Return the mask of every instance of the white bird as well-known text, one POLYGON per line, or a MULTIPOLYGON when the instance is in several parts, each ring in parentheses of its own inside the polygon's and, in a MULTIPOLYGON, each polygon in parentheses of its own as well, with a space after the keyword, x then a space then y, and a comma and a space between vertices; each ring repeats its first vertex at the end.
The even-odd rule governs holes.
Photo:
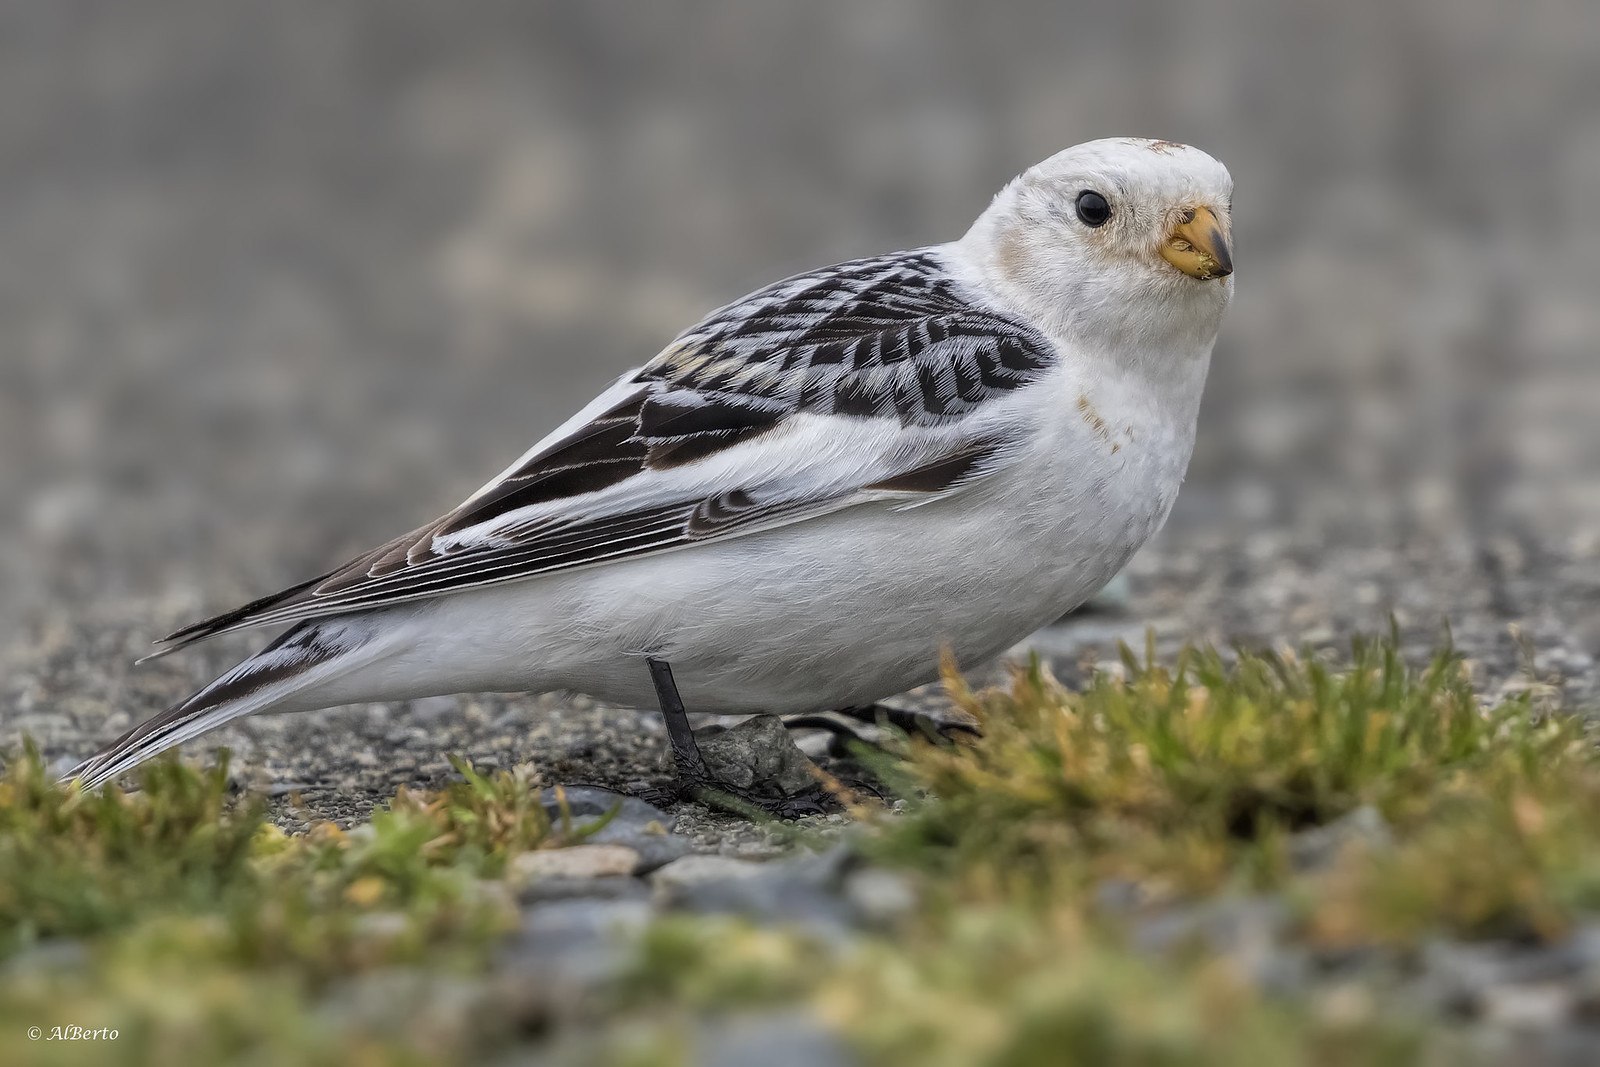
POLYGON ((1011 180, 958 241, 833 265, 771 284, 708 314, 443 517, 311 580, 173 633, 157 655, 245 627, 293 623, 281 637, 174 707, 150 718, 68 773, 91 789, 161 752, 246 715, 476 691, 578 691, 621 706, 663 705, 682 775, 700 773, 681 705, 693 711, 798 713, 861 707, 937 678, 942 648, 966 666, 989 659, 1096 593, 1165 522, 1190 458, 1208 360, 1231 294, 1231 176, 1205 152, 1168 141, 1122 138, 1093 141, 1060 152, 1011 180))

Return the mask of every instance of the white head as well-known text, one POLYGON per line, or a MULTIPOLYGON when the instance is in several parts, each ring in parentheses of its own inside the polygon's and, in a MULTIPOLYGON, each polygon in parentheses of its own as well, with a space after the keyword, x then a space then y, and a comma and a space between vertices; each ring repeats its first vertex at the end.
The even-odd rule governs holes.
POLYGON ((1208 354, 1232 293, 1231 176, 1221 163, 1198 149, 1168 141, 1120 138, 1088 142, 1060 152, 1009 182, 958 245, 1004 297, 1059 337, 1090 350, 1124 352, 1139 360, 1169 358, 1172 353, 1208 354))

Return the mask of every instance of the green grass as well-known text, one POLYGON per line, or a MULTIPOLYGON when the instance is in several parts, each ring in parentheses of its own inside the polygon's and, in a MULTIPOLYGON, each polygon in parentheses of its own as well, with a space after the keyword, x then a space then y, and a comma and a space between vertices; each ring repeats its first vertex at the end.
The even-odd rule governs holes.
POLYGON ((76 1024, 118 1028, 118 1041, 100 1047, 105 1062, 218 1061, 249 1053, 262 1062, 418 1062, 467 1051, 496 1034, 455 1035, 441 1048, 424 1026, 402 1034, 362 1032, 325 1018, 318 1004, 335 983, 367 973, 415 965, 468 977, 483 972, 493 946, 516 922, 510 895, 494 879, 512 853, 579 840, 587 829, 551 825, 533 782, 524 774, 481 775, 462 765, 463 780, 429 795, 403 791, 368 824, 347 833, 328 823, 291 838, 266 821, 259 799, 229 799, 225 766, 203 773, 169 760, 144 768, 138 792, 85 793, 54 783, 30 751, 0 780, 0 958, 0 1062, 75 1062, 89 1046, 30 1041, 25 1028, 76 1024))
POLYGON ((911 745, 904 763, 885 769, 923 799, 903 816, 876 816, 865 849, 918 879, 923 904, 901 930, 822 966, 792 936, 688 919, 656 930, 633 988, 639 1011, 693 1004, 809 1002, 878 1063, 891 1065, 1212 1064, 1376 1064, 1469 1059, 1473 1049, 1446 1025, 1385 1010, 1381 987, 1332 989, 1277 1002, 1254 988, 1236 960, 1188 942, 1163 955, 1132 950, 1129 931, 1137 916, 1192 902, 1273 894, 1289 903, 1285 941, 1317 952, 1373 948, 1399 957, 1433 937, 1560 939, 1580 917, 1600 909, 1600 757, 1578 716, 1554 713, 1526 694, 1488 708, 1476 697, 1466 665, 1448 649, 1414 670, 1387 640, 1358 642, 1343 666, 1307 656, 1186 650, 1171 667, 1124 651, 1120 670, 1098 674, 1080 693, 1064 689, 1036 664, 1016 671, 1008 688, 975 693, 951 672, 946 686, 958 704, 984 721, 985 739, 972 746, 911 745), (1354 836, 1313 867, 1294 863, 1296 836, 1359 810, 1376 810, 1388 828, 1381 842, 1354 836), (1109 885, 1138 902, 1109 910, 1099 902, 1109 885))
POLYGON ((1231 664, 1213 651, 1186 650, 1170 668, 1124 651, 1121 672, 1098 674, 1081 693, 1065 690, 1036 665, 1016 672, 1008 689, 974 694, 952 675, 948 683, 959 704, 985 721, 985 742, 969 749, 918 747, 905 769, 911 781, 939 798, 885 829, 880 851, 974 897, 1063 899, 1114 879, 1136 882, 1152 900, 1227 888, 1290 889, 1312 902, 1312 917, 1329 936, 1406 942, 1431 933, 1559 937, 1576 912, 1600 906, 1600 759, 1580 717, 1544 710, 1527 694, 1487 707, 1477 698, 1464 662, 1446 650, 1420 670, 1407 666, 1392 641, 1359 641, 1344 667, 1286 654, 1243 653, 1231 664), (1393 832, 1394 846, 1375 851, 1350 850, 1327 878, 1298 879, 1290 861, 1290 834, 1330 823, 1361 807, 1376 809, 1393 832))
MULTIPOLYGON (((810 1010, 878 1065, 1187 1064, 1399 1064, 1466 1054, 1446 1025, 1388 1010, 1381 988, 1356 984, 1276 1000, 1256 988, 1239 960, 1203 943, 1139 950, 1131 933, 1139 918, 1195 902, 1268 896, 1286 903, 1279 938, 1313 953, 1370 950, 1400 958, 1436 937, 1555 941, 1600 909, 1600 757, 1580 717, 1556 712, 1527 694, 1488 707, 1476 697, 1467 667, 1448 651, 1415 668, 1386 640, 1358 643, 1342 665, 1303 655, 1185 651, 1171 665, 1125 652, 1121 668, 1068 691, 1034 663, 997 691, 971 692, 952 671, 946 682, 957 703, 983 720, 986 736, 975 745, 907 744, 904 760, 882 765, 912 803, 903 814, 861 808, 860 850, 913 881, 920 903, 899 924, 843 950, 790 932, 686 915, 658 922, 612 1004, 601 1058, 619 1064, 693 1063, 693 1017, 763 1007, 810 1010), (1302 835, 1360 811, 1380 817, 1385 833, 1349 840, 1306 863, 1302 835)), ((477 983, 517 915, 501 876, 515 853, 580 841, 595 829, 548 817, 527 774, 473 772, 436 793, 401 792, 366 825, 346 833, 326 824, 289 838, 267 822, 261 801, 228 795, 225 770, 200 772, 167 760, 144 770, 139 792, 88 794, 54 784, 30 752, 0 776, 0 1062, 120 1062, 397 1063, 481 1060, 522 1041, 509 1019, 420 1010, 382 1026, 328 1009, 365 977, 421 971, 477 983), (118 1042, 94 1048, 28 1041, 27 1025, 116 1026, 118 1042)))
POLYGON ((656 1020, 655 1043, 633 1035, 613 1051, 612 1063, 691 1065, 696 1061, 682 1042, 684 1012, 805 1006, 848 1039, 868 1063, 925 1067, 1068 1067, 1271 1064, 1275 1067, 1383 1067, 1416 1062, 1426 1043, 1419 1027, 1362 1010, 1354 1016, 1333 1004, 1275 1003, 1265 998, 1226 962, 1213 959, 1150 960, 1128 952, 1068 908, 1045 911, 985 905, 923 917, 891 938, 876 938, 838 957, 806 938, 719 919, 670 919, 652 931, 627 1003, 634 1015, 656 1020))

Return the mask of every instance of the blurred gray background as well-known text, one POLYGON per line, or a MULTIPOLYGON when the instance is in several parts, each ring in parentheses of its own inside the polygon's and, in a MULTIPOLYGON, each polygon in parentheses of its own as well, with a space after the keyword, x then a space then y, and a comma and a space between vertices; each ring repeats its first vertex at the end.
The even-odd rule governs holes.
POLYGON ((1191 476, 1167 532, 1133 563, 1131 602, 1111 620, 1068 627, 1044 644, 1067 662, 1121 634, 1322 643, 1396 619, 1420 644, 1447 618, 1493 685, 1516 676, 1515 624, 1529 637, 1542 677, 1593 694, 1600 620, 1600 7, 1591 1, 1396 0, 1173 2, 346 3, 37 0, 0 4, 0 518, 5 582, 0 744, 26 729, 67 750, 156 709, 253 644, 247 637, 131 671, 129 659, 173 626, 303 577, 441 512, 706 309, 789 271, 958 235, 1006 178, 1062 146, 1128 133, 1193 142, 1227 162, 1236 178, 1237 299, 1218 346, 1191 476))

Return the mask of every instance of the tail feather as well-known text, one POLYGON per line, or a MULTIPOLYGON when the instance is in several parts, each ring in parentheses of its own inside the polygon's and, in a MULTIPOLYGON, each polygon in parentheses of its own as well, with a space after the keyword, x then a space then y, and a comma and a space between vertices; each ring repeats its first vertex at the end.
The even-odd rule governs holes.
POLYGON ((383 651, 371 628, 350 619, 305 621, 179 704, 136 725, 122 736, 63 775, 64 780, 76 779, 88 790, 120 776, 158 754, 243 716, 289 704, 292 699, 373 661, 383 651))

